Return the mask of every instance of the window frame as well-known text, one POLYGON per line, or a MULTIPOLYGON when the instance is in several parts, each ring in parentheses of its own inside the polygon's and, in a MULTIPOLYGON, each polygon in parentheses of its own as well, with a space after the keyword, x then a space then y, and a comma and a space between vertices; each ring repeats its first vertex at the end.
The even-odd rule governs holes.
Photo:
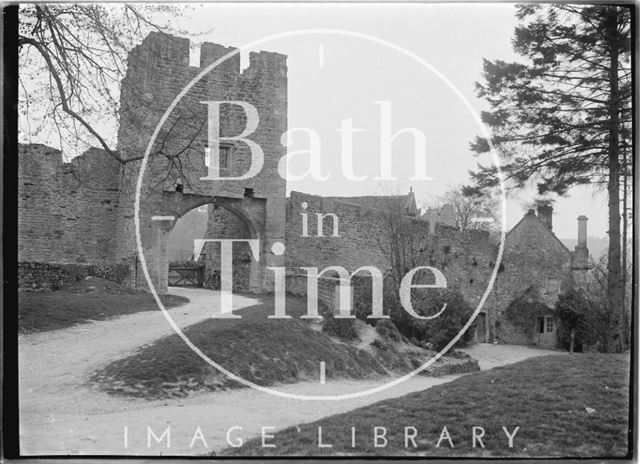
POLYGON ((546 280, 545 289, 545 293, 547 294, 556 295, 560 294, 561 285, 561 281, 559 278, 555 277, 547 277, 546 280), (556 282, 555 288, 553 290, 551 287, 551 283, 552 281, 556 282))
MULTIPOLYGON (((233 164, 233 157, 235 149, 235 144, 227 142, 219 142, 219 147, 220 155, 222 155, 223 150, 226 151, 226 162, 223 166, 222 162, 219 167, 220 172, 227 172, 231 171, 233 164)), ((206 143, 204 146, 204 161, 205 167, 209 168, 211 161, 211 150, 206 143)))

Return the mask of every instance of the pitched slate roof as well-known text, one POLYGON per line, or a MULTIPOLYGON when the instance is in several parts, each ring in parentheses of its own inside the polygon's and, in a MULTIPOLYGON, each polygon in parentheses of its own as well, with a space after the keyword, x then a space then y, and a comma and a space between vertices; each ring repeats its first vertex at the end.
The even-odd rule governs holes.
POLYGON ((530 209, 521 219, 521 220, 512 227, 506 234, 505 239, 507 239, 512 232, 521 226, 526 219, 532 218, 539 222, 539 223, 545 231, 559 243, 564 250, 571 255, 572 253, 568 248, 553 232, 535 213, 533 209, 530 209))

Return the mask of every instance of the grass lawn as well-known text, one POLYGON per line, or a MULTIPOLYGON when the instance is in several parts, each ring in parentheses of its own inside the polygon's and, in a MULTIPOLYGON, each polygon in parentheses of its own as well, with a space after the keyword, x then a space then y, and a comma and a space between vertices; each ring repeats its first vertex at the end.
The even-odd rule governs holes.
MULTIPOLYGON (((137 312, 158 310, 157 304, 151 294, 141 291, 125 288, 115 283, 99 278, 89 278, 56 291, 48 292, 20 292, 18 300, 18 322, 19 332, 24 333, 39 332, 64 328, 93 320, 103 320, 113 317, 137 312)), ((171 295, 162 295, 161 299, 167 308, 177 307, 189 302, 187 298, 171 295)))
MULTIPOLYGON (((343 377, 360 379, 388 374, 382 364, 370 353, 344 343, 337 343, 325 334, 310 327, 308 322, 298 319, 306 310, 306 299, 288 296, 286 302, 287 313, 292 319, 267 319, 274 311, 273 296, 265 296, 264 303, 236 311, 243 319, 208 319, 185 329, 184 333, 190 340, 212 359, 239 376, 262 386, 300 381, 305 379, 318 380, 320 361, 326 361, 326 378, 343 377)), ((114 361, 93 375, 92 380, 109 393, 148 398, 181 397, 195 391, 212 391, 243 386, 222 374, 199 357, 176 335, 171 335, 142 348, 131 356, 114 361)))
MULTIPOLYGON (((343 414, 277 432, 271 442, 276 448, 263 448, 261 439, 248 440, 242 447, 223 450, 225 455, 374 455, 423 455, 439 457, 465 456, 475 457, 625 457, 628 451, 629 385, 629 355, 575 354, 535 358, 507 366, 462 377, 452 382, 402 397, 381 402, 343 414), (374 427, 386 427, 386 447, 374 447, 374 427), (472 427, 482 427, 485 433, 482 439, 486 448, 472 447, 472 427), (405 427, 415 427, 415 449, 410 439, 405 446, 405 427), (502 426, 510 433, 520 426, 510 449, 502 426), (322 444, 332 444, 332 448, 318 448, 318 427, 322 427, 322 444), (454 448, 446 438, 436 447, 445 425, 454 448), (355 448, 351 444, 351 426, 356 428, 355 448)), ((413 435, 413 429, 408 429, 408 436, 413 435)))

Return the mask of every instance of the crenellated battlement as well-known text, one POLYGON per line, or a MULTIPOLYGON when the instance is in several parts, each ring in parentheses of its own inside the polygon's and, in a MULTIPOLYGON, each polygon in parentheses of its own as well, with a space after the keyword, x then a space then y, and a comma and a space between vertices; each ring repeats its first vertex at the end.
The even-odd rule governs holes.
MULTIPOLYGON (((127 73, 122 82, 120 126, 118 136, 118 148, 125 158, 139 157, 144 153, 155 128, 166 111, 191 82, 192 84, 176 105, 155 140, 165 154, 182 153, 182 162, 188 157, 189 172, 170 172, 167 177, 167 165, 149 166, 147 170, 149 177, 166 178, 165 188, 171 189, 179 178, 192 189, 184 192, 238 198, 243 198, 245 188, 252 189, 257 198, 284 196, 284 182, 277 173, 277 162, 286 154, 279 137, 287 130, 287 72, 285 55, 266 51, 249 53, 249 67, 240 70, 240 53, 236 53, 195 81, 194 80, 206 67, 238 49, 220 44, 205 42, 200 47, 200 66, 189 66, 190 40, 154 31, 130 52, 127 73), (207 123, 208 118, 206 101, 240 101, 252 106, 258 113, 259 125, 250 137, 265 153, 264 169, 256 177, 240 182, 226 181, 202 183, 198 181, 205 175, 205 151, 208 141, 207 123)), ((247 126, 246 110, 235 104, 225 104, 220 107, 220 137, 232 137, 242 133, 247 126)), ((227 168, 227 177, 241 177, 249 170, 250 152, 244 143, 236 143, 233 147, 232 160, 227 168)))
MULTIPOLYGON (((238 48, 210 42, 205 42, 200 45, 200 61, 199 66, 190 66, 190 57, 191 43, 189 39, 158 32, 151 32, 140 44, 132 49, 129 54, 129 62, 131 66, 143 62, 145 66, 182 68, 194 72, 199 72, 226 55, 238 50, 238 48)), ((250 78, 259 74, 264 69, 286 77, 286 55, 268 51, 251 51, 249 55, 249 66, 241 72, 240 67, 240 53, 234 54, 215 68, 222 71, 250 78)))

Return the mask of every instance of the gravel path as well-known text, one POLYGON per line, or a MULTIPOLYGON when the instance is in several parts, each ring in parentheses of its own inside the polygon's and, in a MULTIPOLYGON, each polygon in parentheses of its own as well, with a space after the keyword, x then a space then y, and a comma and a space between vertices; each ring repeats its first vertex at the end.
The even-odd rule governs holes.
MULTIPOLYGON (((184 399, 147 401, 109 396, 85 385, 86 378, 103 364, 127 355, 139 347, 174 332, 160 311, 137 313, 110 320, 84 324, 66 329, 19 337, 20 428, 21 450, 24 455, 108 454, 155 455, 192 455, 203 454, 227 446, 226 432, 233 426, 243 427, 232 431, 232 439, 247 439, 260 434, 262 426, 279 429, 347 411, 388 398, 399 396, 453 380, 457 375, 435 378, 420 375, 391 389, 356 399, 320 402, 285 399, 249 389, 197 394, 184 399), (170 449, 163 440, 159 445, 152 439, 149 447, 148 426, 158 437, 170 426, 170 449), (191 442, 199 426, 204 439, 191 442), (127 444, 124 438, 125 426, 128 431, 127 444)), ((171 293, 188 297, 191 301, 186 305, 170 311, 179 327, 186 327, 209 317, 218 298, 213 292, 205 290, 172 288, 171 293)), ((490 368, 553 352, 522 347, 491 345, 477 345, 466 351, 478 360, 482 369, 490 368)), ((381 380, 371 381, 334 380, 325 383, 309 382, 280 386, 279 390, 301 394, 332 395, 362 390, 380 385, 381 380)), ((255 304, 258 300, 234 295, 234 306, 240 308, 255 304)))

